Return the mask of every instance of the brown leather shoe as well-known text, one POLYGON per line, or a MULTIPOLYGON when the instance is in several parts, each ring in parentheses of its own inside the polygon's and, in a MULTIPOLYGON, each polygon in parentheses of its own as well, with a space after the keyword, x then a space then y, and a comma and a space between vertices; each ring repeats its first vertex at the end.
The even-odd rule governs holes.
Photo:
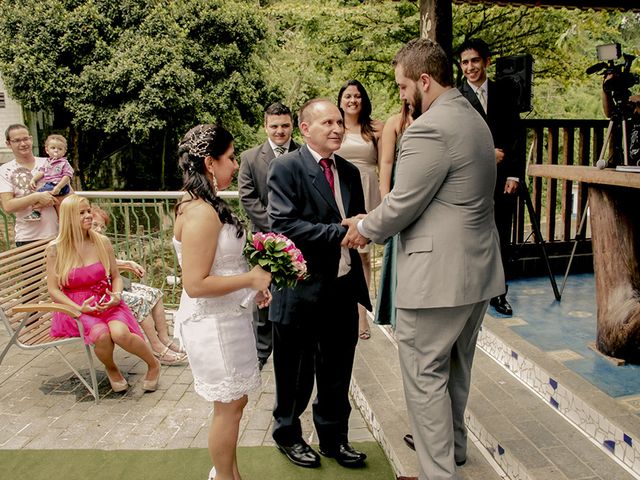
POLYGON ((397 480, 418 480, 418 477, 416 476, 401 476, 397 477, 397 480))

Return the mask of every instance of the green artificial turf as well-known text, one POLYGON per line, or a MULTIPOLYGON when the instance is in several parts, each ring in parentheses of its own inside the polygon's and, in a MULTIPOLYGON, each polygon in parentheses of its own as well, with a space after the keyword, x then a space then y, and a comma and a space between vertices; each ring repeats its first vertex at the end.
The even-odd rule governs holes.
MULTIPOLYGON (((58 450, 54 449, 40 450, 0 450, 0 477, 9 480, 181 480, 206 480, 211 464, 207 449, 188 449, 158 450, 58 450)), ((243 480, 353 480, 357 479, 378 480, 396 480, 392 468, 379 445, 374 442, 353 443, 356 448, 366 453, 368 457, 365 468, 347 469, 340 466, 333 459, 322 457, 321 468, 310 469, 294 466, 274 447, 240 447, 238 451, 238 463, 243 480)))

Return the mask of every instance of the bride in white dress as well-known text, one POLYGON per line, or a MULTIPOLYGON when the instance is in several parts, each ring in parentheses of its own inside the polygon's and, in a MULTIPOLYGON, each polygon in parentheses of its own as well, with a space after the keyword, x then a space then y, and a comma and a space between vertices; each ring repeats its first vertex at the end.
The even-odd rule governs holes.
POLYGON ((256 291, 256 301, 259 307, 266 307, 272 299, 268 289, 272 275, 257 266, 249 271, 242 253, 245 241, 245 233, 242 225, 225 202, 216 196, 216 190, 228 188, 238 167, 234 154, 231 134, 223 128, 215 125, 199 125, 190 130, 181 141, 179 148, 179 165, 183 172, 185 196, 177 207, 173 243, 182 268, 183 290, 179 308, 175 318, 175 333, 186 349, 193 374, 195 391, 205 399, 214 403, 214 413, 209 432, 208 447, 214 466, 209 475, 210 480, 241 480, 236 457, 239 425, 249 392, 260 387, 260 376, 252 320, 252 309, 242 308, 243 301, 251 291, 256 291))

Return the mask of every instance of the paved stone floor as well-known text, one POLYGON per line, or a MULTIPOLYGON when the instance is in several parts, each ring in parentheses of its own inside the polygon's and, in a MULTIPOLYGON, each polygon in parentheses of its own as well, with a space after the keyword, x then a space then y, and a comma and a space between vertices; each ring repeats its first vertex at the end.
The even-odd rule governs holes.
MULTIPOLYGON (((112 393, 102 367, 98 366, 98 378, 100 385, 100 403, 96 404, 86 389, 73 375, 57 354, 51 350, 29 352, 13 347, 0 367, 0 449, 81 448, 114 449, 141 449, 206 448, 211 405, 193 392, 192 376, 188 365, 163 367, 158 392, 144 393, 140 387, 146 369, 143 363, 120 349, 116 350, 116 359, 131 386, 126 393, 112 393)), ((274 381, 271 361, 263 369, 263 388, 250 396, 241 424, 240 446, 273 445, 271 434, 272 420, 271 411, 274 400, 274 381)), ((371 401, 357 386, 354 375, 353 389, 353 410, 350 420, 350 441, 376 441, 369 425, 363 416, 372 413, 366 405, 371 401)), ((415 454, 403 444, 402 435, 408 431, 406 423, 394 422, 398 434, 387 435, 385 443, 405 458, 404 463, 393 463, 399 473, 416 472, 415 454)), ((476 446, 471 445, 469 464, 460 479, 496 480, 500 478, 489 465, 476 446)), ((379 328, 374 328, 374 342, 362 342, 358 349, 356 368, 362 374, 367 365, 375 365, 380 360, 374 347, 379 342, 390 344, 379 328)), ((72 362, 83 374, 88 375, 82 351, 75 345, 64 350, 72 362)), ((309 408, 302 416, 304 436, 309 443, 317 444, 309 408)), ((404 413, 404 401, 399 390, 399 374, 395 372, 386 388, 400 393, 395 408, 404 413)), ((4 331, 0 335, 0 347, 7 343, 7 335, 4 331)), ((395 363, 397 357, 392 347, 387 353, 395 363)))
MULTIPOLYGON (((605 446, 615 448, 616 456, 640 436, 639 419, 628 398, 601 391, 562 362, 573 361, 555 357, 557 346, 549 351, 534 342, 547 327, 542 321, 563 321, 547 310, 525 304, 526 299, 539 304, 536 292, 544 287, 532 281, 510 289, 518 315, 506 320, 489 311, 475 363, 467 419, 471 431, 467 464, 458 470, 459 480, 497 480, 507 478, 524 480, 632 479, 640 477, 624 468, 602 449, 602 440, 593 442, 559 414, 567 397, 552 392, 552 401, 518 382, 514 365, 526 358, 537 364, 536 369, 575 393, 574 403, 582 409, 589 402, 602 424, 608 415, 613 423, 624 428, 619 440, 617 430, 611 434, 613 445, 604 436, 605 446), (523 329, 523 316, 530 328, 529 333, 523 329), (538 320, 536 308, 544 318, 538 320)), ((145 369, 141 361, 118 349, 116 357, 131 386, 124 395, 111 392, 102 368, 98 366, 101 401, 98 405, 53 350, 29 352, 13 347, 0 367, 0 449, 75 448, 132 449, 206 448, 211 406, 193 392, 192 377, 188 366, 163 367, 159 391, 143 394, 141 382, 145 369)), ((350 440, 355 441, 378 441, 398 474, 416 475, 418 470, 415 454, 404 445, 402 438, 409 430, 395 343, 389 329, 373 327, 371 339, 358 344, 352 387, 353 411, 350 424, 350 440)), ((250 397, 242 422, 240 444, 244 446, 271 445, 271 410, 274 399, 274 381, 271 363, 267 363, 263 373, 263 388, 250 397)), ((87 375, 83 354, 76 345, 65 349, 75 366, 87 375)), ((309 409, 302 416, 304 435, 311 444, 316 443, 309 409)), ((559 327, 554 330, 554 343, 561 333, 574 337, 575 329, 559 327)), ((7 343, 7 334, 3 330, 0 334, 0 348, 7 343)), ((569 308, 571 296, 567 293, 562 308, 569 308)), ((586 307, 571 308, 567 311, 586 311, 586 307)))
MULTIPOLYGON (((192 376, 188 366, 163 367, 159 390, 152 393, 144 393, 140 387, 145 368, 141 361, 120 350, 115 355, 131 386, 124 395, 111 392, 104 372, 98 367, 101 399, 99 405, 95 403, 82 384, 74 377, 56 353, 50 350, 42 352, 26 352, 14 347, 0 367, 0 448, 7 449, 33 448, 74 448, 129 449, 206 447, 211 405, 193 392, 192 376)), ((271 430, 274 387, 272 368, 269 362, 263 372, 263 389, 251 395, 242 421, 240 444, 244 446, 272 445, 271 430)), ((351 441, 372 441, 373 437, 358 410, 354 409, 350 427, 351 441)), ((304 435, 314 444, 312 424, 309 410, 303 415, 304 435)), ((68 349, 75 365, 79 365, 82 373, 89 373, 82 366, 83 357, 76 346, 68 349)), ((5 334, 0 340, 0 345, 5 344, 5 334)))

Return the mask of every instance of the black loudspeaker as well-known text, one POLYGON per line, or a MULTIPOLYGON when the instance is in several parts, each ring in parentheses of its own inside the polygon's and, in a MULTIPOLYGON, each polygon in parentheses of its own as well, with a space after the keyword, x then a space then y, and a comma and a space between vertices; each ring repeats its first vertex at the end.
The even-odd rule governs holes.
POLYGON ((533 57, 529 54, 496 58, 496 80, 502 82, 508 83, 512 87, 516 102, 519 112, 529 112, 533 108, 532 103, 533 63, 533 57))

